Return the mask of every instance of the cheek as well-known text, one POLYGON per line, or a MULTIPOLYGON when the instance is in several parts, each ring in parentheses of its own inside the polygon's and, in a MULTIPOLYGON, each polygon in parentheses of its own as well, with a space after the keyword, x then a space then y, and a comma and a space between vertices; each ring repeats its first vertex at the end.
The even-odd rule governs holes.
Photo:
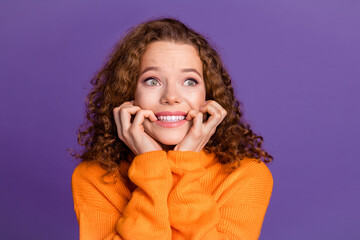
POLYGON ((135 96, 134 103, 137 107, 138 106, 143 109, 148 109, 151 105, 153 97, 148 94, 147 94, 142 91, 136 91, 134 95, 135 96))
POLYGON ((199 92, 189 95, 188 94, 186 98, 187 100, 192 109, 197 110, 205 103, 205 93, 203 92, 199 92))

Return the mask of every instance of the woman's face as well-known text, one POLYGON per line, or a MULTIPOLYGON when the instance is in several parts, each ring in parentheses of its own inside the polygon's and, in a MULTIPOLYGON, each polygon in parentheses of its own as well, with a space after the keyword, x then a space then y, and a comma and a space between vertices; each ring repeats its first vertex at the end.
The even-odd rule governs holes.
POLYGON ((202 62, 195 48, 188 44, 183 44, 166 41, 157 41, 148 45, 144 54, 141 59, 140 74, 137 84, 135 94, 135 105, 139 106, 141 109, 152 110, 157 117, 159 121, 153 122, 146 118, 143 124, 145 132, 161 143, 167 145, 175 145, 181 142, 181 141, 188 132, 192 125, 192 120, 190 121, 184 119, 191 109, 198 111, 200 106, 204 104, 206 95, 205 86, 203 75, 202 62))

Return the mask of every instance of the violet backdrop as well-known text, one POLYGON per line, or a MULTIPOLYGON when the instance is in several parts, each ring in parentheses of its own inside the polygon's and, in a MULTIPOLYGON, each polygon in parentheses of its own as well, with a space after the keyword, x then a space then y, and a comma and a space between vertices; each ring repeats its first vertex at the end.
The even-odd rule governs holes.
POLYGON ((2 104, 0 116, 0 158, 1 162, 0 189, 0 239, 78 239, 78 228, 74 212, 71 191, 71 174, 77 163, 65 152, 68 147, 76 147, 76 131, 84 117, 84 99, 90 87, 89 80, 101 66, 115 43, 129 27, 153 17, 166 16, 178 18, 209 38, 219 51, 232 77, 238 99, 244 103, 245 117, 256 132, 265 138, 265 147, 276 159, 269 165, 274 179, 273 195, 264 222, 260 239, 360 239, 359 223, 360 209, 359 152, 360 118, 359 97, 360 83, 360 0, 307 0, 197 1, 184 0, 92 1, 65 0, 57 1, 34 1, 1 0, 0 5, 0 99, 2 104))

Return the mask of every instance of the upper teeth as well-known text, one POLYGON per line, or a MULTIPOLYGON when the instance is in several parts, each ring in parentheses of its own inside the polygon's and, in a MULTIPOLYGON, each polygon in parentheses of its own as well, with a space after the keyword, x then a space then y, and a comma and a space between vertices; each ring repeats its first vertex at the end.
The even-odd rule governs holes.
POLYGON ((185 116, 158 116, 158 119, 162 121, 169 122, 173 122, 180 121, 185 119, 185 116))

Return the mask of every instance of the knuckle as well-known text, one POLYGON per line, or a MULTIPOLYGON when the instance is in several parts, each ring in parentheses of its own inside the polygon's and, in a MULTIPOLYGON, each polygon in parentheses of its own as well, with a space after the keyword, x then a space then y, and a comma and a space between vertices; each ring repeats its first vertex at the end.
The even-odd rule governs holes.
POLYGON ((146 112, 146 110, 140 109, 137 113, 137 114, 142 115, 144 115, 146 112))
POLYGON ((123 107, 124 108, 120 108, 120 113, 122 113, 122 114, 127 112, 127 109, 123 107))
POLYGON ((145 115, 149 115, 151 112, 151 110, 143 110, 143 114, 145 115))
POLYGON ((213 117, 216 119, 221 119, 222 117, 221 113, 217 114, 213 117))
POLYGON ((219 106, 221 105, 217 102, 213 100, 212 99, 210 104, 215 107, 219 106))

